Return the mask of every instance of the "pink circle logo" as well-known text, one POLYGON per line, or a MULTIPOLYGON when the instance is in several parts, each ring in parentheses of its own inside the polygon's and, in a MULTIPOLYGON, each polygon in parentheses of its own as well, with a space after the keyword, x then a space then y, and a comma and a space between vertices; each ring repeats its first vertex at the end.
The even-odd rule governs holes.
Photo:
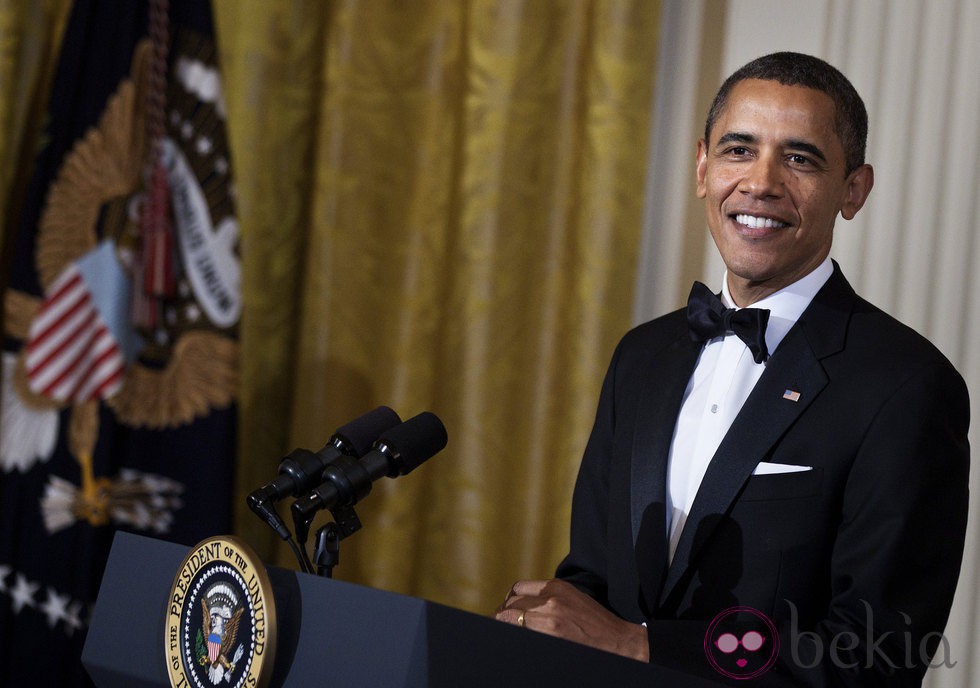
POLYGON ((755 678, 767 672, 773 665, 778 657, 779 641, 775 625, 765 614, 751 607, 731 607, 714 617, 705 635, 704 644, 705 653, 710 664, 717 672, 729 678, 740 680, 755 678))

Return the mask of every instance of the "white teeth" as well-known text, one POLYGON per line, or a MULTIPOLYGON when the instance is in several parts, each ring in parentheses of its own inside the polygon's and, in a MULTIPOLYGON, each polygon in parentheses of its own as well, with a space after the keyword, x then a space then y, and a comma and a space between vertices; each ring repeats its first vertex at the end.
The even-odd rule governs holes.
POLYGON ((758 217, 746 214, 738 214, 735 218, 737 222, 748 227, 755 228, 780 228, 789 226, 785 223, 768 218, 758 217))

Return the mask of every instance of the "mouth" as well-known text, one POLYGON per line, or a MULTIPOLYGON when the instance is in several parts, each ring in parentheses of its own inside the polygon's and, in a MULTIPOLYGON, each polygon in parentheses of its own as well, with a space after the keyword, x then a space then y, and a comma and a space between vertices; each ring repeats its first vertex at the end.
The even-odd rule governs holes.
POLYGON ((731 216, 737 223, 742 225, 751 229, 779 229, 791 226, 787 223, 770 217, 759 216, 748 214, 739 213, 731 216))
POLYGON ((738 233, 748 238, 764 238, 774 235, 791 226, 788 222, 773 217, 746 213, 733 213, 728 216, 735 224, 738 233))

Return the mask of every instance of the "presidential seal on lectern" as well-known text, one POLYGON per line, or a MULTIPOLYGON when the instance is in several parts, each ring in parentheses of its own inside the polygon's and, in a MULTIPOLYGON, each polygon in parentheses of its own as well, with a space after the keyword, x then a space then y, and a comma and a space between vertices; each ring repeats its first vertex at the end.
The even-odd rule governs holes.
POLYGON ((204 540, 193 547, 182 563, 173 581, 166 615, 165 646, 168 675, 172 688, 263 688, 268 685, 273 669, 276 640, 276 621, 274 597, 266 569, 254 552, 242 540, 229 536, 217 536, 204 540))

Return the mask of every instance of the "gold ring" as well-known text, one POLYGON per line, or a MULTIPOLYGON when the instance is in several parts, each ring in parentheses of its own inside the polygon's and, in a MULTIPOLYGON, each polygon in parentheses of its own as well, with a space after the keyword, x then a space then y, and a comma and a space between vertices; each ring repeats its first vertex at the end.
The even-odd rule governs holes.
POLYGON ((521 628, 525 628, 526 627, 525 620, 525 616, 526 610, 522 610, 518 618, 517 623, 521 628))

